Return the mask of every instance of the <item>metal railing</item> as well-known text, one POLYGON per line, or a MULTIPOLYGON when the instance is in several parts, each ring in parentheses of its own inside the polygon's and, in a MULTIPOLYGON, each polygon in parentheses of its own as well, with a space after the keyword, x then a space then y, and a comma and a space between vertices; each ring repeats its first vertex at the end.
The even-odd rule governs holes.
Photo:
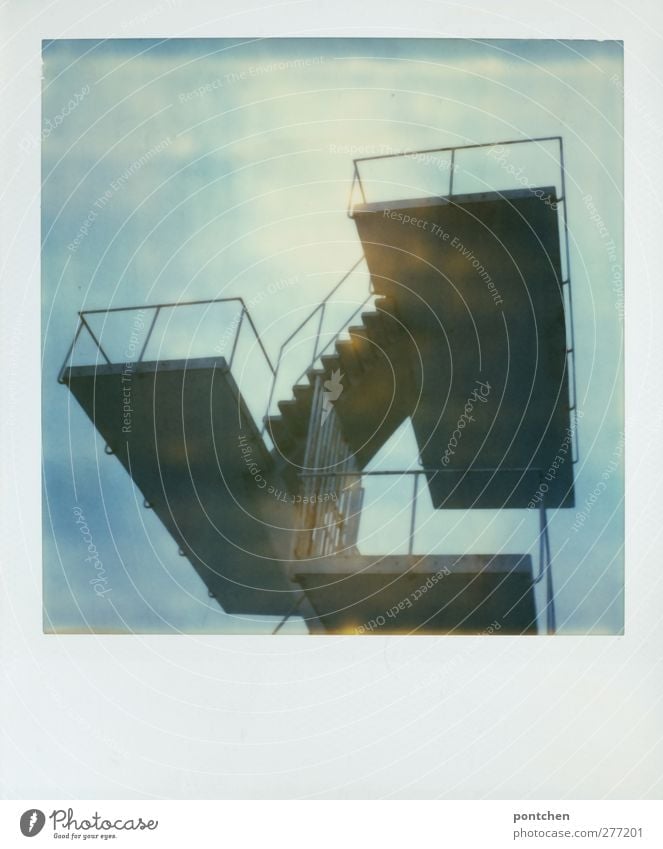
MULTIPOLYGON (((417 528, 417 507, 420 477, 444 473, 457 473, 458 470, 443 468, 430 468, 370 471, 348 468, 337 472, 332 469, 300 472, 299 477, 306 481, 306 493, 316 493, 329 486, 329 481, 338 480, 345 484, 342 488, 343 494, 353 490, 361 494, 359 500, 354 502, 348 498, 344 504, 344 510, 339 512, 338 525, 342 523, 353 529, 352 538, 349 542, 342 534, 330 535, 329 528, 334 529, 334 523, 329 520, 327 512, 322 514, 313 508, 302 514, 304 521, 309 523, 310 541, 308 549, 300 556, 321 556, 339 553, 347 553, 349 546, 355 548, 359 540, 359 526, 363 504, 364 489, 360 486, 364 477, 411 476, 413 482, 411 495, 407 552, 408 556, 415 556, 415 543, 417 528), (358 485, 346 484, 354 479, 358 485)), ((536 509, 539 514, 538 551, 538 568, 536 576, 532 576, 532 585, 536 586, 544 579, 546 633, 553 635, 556 631, 555 597, 552 572, 552 563, 545 498, 536 509)), ((478 472, 492 472, 501 471, 537 473, 542 480, 542 471, 536 468, 511 467, 502 469, 486 468, 472 469, 478 472)))
POLYGON ((325 398, 322 376, 318 374, 314 382, 303 463, 304 474, 301 481, 302 503, 297 523, 299 532, 296 536, 294 554, 295 558, 330 555, 342 550, 354 550, 357 540, 363 493, 357 459, 344 438, 336 412, 325 398), (306 475, 306 471, 313 471, 311 476, 306 475))
MULTIPOLYGON (((438 474, 459 474, 457 469, 424 467, 417 469, 395 470, 357 470, 353 471, 349 470, 338 473, 331 471, 302 471, 298 476, 303 479, 310 479, 319 480, 339 477, 348 478, 412 476, 413 480, 413 490, 410 505, 410 515, 408 545, 408 555, 413 553, 416 530, 416 521, 417 503, 420 475, 428 476, 438 474)), ((471 472, 488 473, 502 471, 526 473, 539 472, 533 468, 503 468, 498 469, 492 468, 473 468, 471 472)))
POLYGON ((162 310, 183 308, 195 306, 208 306, 218 304, 236 302, 239 306, 239 318, 234 329, 234 337, 228 367, 232 368, 239 338, 245 317, 271 374, 275 375, 275 369, 266 350, 242 297, 222 298, 170 302, 153 304, 78 311, 79 320, 75 334, 58 375, 58 382, 63 384, 65 371, 71 367, 70 362, 82 331, 87 332, 106 363, 110 365, 124 360, 111 360, 87 319, 90 315, 109 315, 125 312, 153 312, 152 318, 146 335, 137 358, 134 362, 139 363, 144 361, 145 354, 162 310))
MULTIPOLYGON (((448 153, 450 157, 449 174, 449 189, 445 197, 453 196, 453 183, 456 164, 456 157, 458 153, 466 151, 523 144, 540 144, 548 142, 558 142, 560 151, 560 163, 563 169, 562 136, 549 136, 543 137, 520 139, 514 139, 502 141, 411 150, 372 156, 360 157, 353 159, 353 177, 351 185, 347 212, 348 216, 352 218, 354 188, 358 187, 364 204, 368 203, 360 171, 360 163, 372 162, 382 160, 431 156, 435 154, 448 153)), ((564 190, 562 186, 562 193, 564 196, 564 190)))

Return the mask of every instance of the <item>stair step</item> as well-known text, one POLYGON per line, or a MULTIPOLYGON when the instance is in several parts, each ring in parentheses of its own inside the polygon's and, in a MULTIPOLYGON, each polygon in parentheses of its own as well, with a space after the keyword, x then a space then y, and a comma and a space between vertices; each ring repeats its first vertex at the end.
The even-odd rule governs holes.
POLYGON ((304 406, 295 399, 278 402, 278 406, 285 422, 294 435, 301 436, 305 434, 308 424, 308 414, 304 406))
POLYGON ((371 344, 371 355, 374 357, 388 357, 391 344, 391 340, 384 319, 377 313, 364 313, 363 317, 368 338, 371 344))
POLYGON ((381 296, 375 300, 375 309, 378 315, 382 315, 382 326, 386 339, 391 342, 395 342, 401 339, 403 335, 403 329, 398 319, 396 307, 393 298, 386 296, 381 296))
POLYGON ((340 360, 342 371, 348 375, 350 382, 354 382, 353 377, 362 375, 365 371, 365 364, 357 355, 354 344, 352 340, 341 340, 336 343, 336 347, 340 360))
POLYGON ((265 419, 266 430, 273 442, 279 449, 284 449, 293 443, 293 435, 288 425, 281 415, 269 415, 265 419))
POLYGON ((372 367, 380 355, 380 349, 387 350, 396 323, 388 317, 393 314, 394 304, 392 298, 381 296, 375 299, 375 308, 361 314, 362 323, 348 327, 344 332, 346 338, 336 339, 334 352, 319 356, 320 368, 311 367, 306 372, 307 383, 299 383, 293 386, 293 398, 277 402, 280 414, 267 417, 265 422, 274 442, 284 448, 296 444, 306 435, 316 379, 328 380, 334 372, 339 371, 346 376, 349 383, 356 385, 372 367))
POLYGON ((311 403, 313 395, 313 387, 308 383, 306 384, 296 384, 293 388, 293 394, 296 400, 300 403, 307 406, 311 403))
POLYGON ((377 352, 367 329, 364 325, 352 326, 348 329, 356 356, 366 368, 371 366, 377 356, 377 352))
POLYGON ((390 319, 386 318, 381 314, 377 312, 370 312, 368 313, 362 313, 362 320, 372 338, 385 342, 389 341, 388 323, 390 319))
POLYGON ((324 369, 309 368, 306 373, 306 375, 312 387, 314 386, 317 378, 318 377, 326 378, 326 373, 324 369))
POLYGON ((335 354, 324 355, 320 358, 325 375, 330 375, 341 367, 340 360, 338 354, 334 353, 335 354))

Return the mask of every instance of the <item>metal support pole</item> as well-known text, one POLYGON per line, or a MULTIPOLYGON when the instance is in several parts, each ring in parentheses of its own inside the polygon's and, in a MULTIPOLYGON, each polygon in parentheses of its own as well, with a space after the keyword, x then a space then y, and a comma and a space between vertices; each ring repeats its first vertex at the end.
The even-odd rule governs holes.
MULTIPOLYGON (((305 474, 308 478, 313 477, 315 473, 311 474, 309 470, 317 468, 315 464, 319 446, 322 386, 321 375, 316 375, 313 386, 313 391, 303 463, 303 468, 307 470, 305 474)), ((293 558, 298 559, 310 553, 312 532, 308 526, 308 506, 303 504, 299 510, 299 527, 295 539, 293 551, 293 558)), ((301 485, 306 496, 310 495, 315 482, 306 480, 301 485)))
POLYGON ((285 624, 290 617, 295 613, 305 598, 305 593, 301 593, 295 603, 292 607, 277 626, 272 633, 272 635, 276 635, 281 629, 285 624))
POLYGON ((568 288, 569 320, 571 337, 572 363, 572 375, 573 385, 571 403, 571 407, 574 412, 575 449, 576 457, 571 460, 577 464, 579 457, 579 439, 577 423, 577 394, 575 360, 575 347, 574 328, 573 305, 571 284, 570 251, 568 229, 568 208, 567 203, 565 163, 564 159, 563 138, 558 136, 560 170, 561 176, 561 189, 563 208, 563 226, 565 245, 566 269, 566 284, 568 288))
POLYGON ((539 511, 540 521, 539 546, 539 573, 534 583, 539 583, 545 576, 546 606, 546 633, 553 636, 556 632, 556 618, 550 547, 547 518, 545 503, 545 498, 542 498, 539 511))
POLYGON ((317 333, 315 339, 312 363, 314 365, 318 355, 318 347, 324 318, 326 303, 322 303, 321 310, 320 319, 318 325, 317 333))
POLYGON ((73 341, 69 347, 68 351, 62 366, 58 375, 58 383, 64 383, 64 373, 71 358, 77 341, 83 326, 82 320, 79 315, 79 320, 73 341))
POLYGON ((266 421, 269 416, 278 377, 281 358, 281 352, 279 352, 275 368, 275 372, 269 394, 267 405, 263 419, 263 427, 261 433, 264 433, 266 426, 266 421))
POLYGON ((547 609, 547 631, 548 635, 554 635, 556 632, 556 616, 554 600, 554 591, 552 579, 552 572, 550 564, 548 562, 546 586, 548 602, 547 609))
POLYGON ((419 474, 415 474, 413 477, 413 494, 411 518, 409 539, 408 552, 409 556, 413 554, 414 546, 414 540, 416 525, 416 511, 418 488, 419 474))
POLYGON ((236 332, 230 357, 228 364, 228 369, 231 369, 234 361, 234 358, 239 339, 246 310, 244 306, 242 306, 241 310, 239 323, 236 332))

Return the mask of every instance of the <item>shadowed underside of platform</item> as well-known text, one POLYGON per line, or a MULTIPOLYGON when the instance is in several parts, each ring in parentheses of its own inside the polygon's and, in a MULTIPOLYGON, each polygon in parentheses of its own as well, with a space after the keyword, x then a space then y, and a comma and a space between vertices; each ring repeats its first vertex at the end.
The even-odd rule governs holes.
POLYGON ((528 555, 438 555, 421 557, 383 556, 331 557, 296 565, 294 577, 303 587, 322 624, 329 633, 358 634, 376 633, 387 634, 537 634, 531 559, 528 555))
POLYGON ((353 213, 376 292, 389 298, 399 319, 415 339, 423 366, 423 384, 420 400, 411 416, 424 467, 446 470, 428 477, 433 502, 437 508, 472 508, 527 507, 556 457, 562 458, 547 484, 547 506, 574 506, 567 362, 567 346, 557 213, 553 188, 546 188, 542 198, 527 190, 438 198, 428 198, 355 207, 353 213))
POLYGON ((527 634, 537 633, 531 559, 528 555, 392 556, 317 556, 288 565, 302 535, 310 534, 286 492, 297 495, 309 428, 323 396, 322 388, 334 373, 342 377, 343 392, 333 405, 341 433, 361 470, 408 415, 411 419, 435 508, 516 508, 529 506, 545 477, 547 507, 574 505, 565 314, 554 192, 548 188, 542 200, 529 191, 413 200, 353 209, 378 302, 321 363, 266 422, 276 448, 270 455, 223 358, 113 364, 65 368, 63 379, 179 547, 227 613, 245 615, 303 615, 312 633, 527 634))
POLYGON ((281 562, 289 556, 294 514, 292 506, 268 492, 271 486, 278 490, 277 481, 270 478, 272 462, 223 358, 136 364, 127 373, 124 364, 66 369, 63 379, 151 507, 227 613, 286 615, 302 590, 291 583, 281 562), (252 460, 261 469, 264 484, 253 477, 248 466, 252 460))
POLYGON ((223 358, 139 364, 127 373, 124 364, 68 368, 62 377, 115 455, 226 613, 250 615, 303 616, 311 633, 393 633, 446 634, 537 633, 530 557, 494 556, 365 557, 358 554, 302 560, 287 568, 296 531, 293 504, 269 492, 283 493, 276 470, 223 358), (248 467, 256 463, 266 484, 262 487, 248 467), (376 621, 374 628, 361 627, 376 621))

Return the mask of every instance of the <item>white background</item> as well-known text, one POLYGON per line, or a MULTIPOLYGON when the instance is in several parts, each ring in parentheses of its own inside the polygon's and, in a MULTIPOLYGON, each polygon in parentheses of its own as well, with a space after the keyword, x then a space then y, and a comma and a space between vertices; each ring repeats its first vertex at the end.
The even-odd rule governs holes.
POLYGON ((2 796, 21 799, 216 798, 659 798, 663 785, 661 727, 661 601, 660 486, 663 402, 661 373, 660 190, 662 18, 654 3, 621 4, 600 2, 494 4, 299 2, 253 7, 159 0, 98 4, 7 2, 0 9, 4 127, 2 161, 6 165, 0 233, 2 272, 1 361, 3 365, 1 520, 2 592, 0 622, 5 679, 1 699, 5 735, 0 753, 2 796), (327 36, 332 35, 523 38, 616 38, 625 40, 627 196, 627 584, 625 637, 456 639, 451 657, 447 640, 254 637, 45 636, 41 632, 39 325, 39 157, 21 153, 18 140, 40 128, 40 43, 42 39, 140 36, 327 36))

